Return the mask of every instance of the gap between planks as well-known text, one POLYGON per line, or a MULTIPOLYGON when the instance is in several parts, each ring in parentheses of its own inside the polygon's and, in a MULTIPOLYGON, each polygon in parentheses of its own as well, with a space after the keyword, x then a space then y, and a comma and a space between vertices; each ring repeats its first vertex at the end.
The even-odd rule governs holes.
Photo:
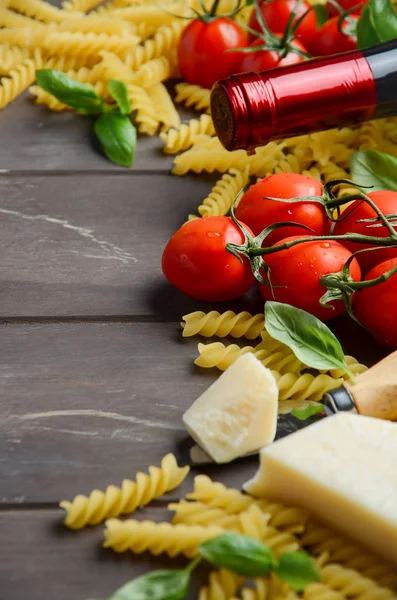
MULTIPOLYGON (((7 502, 3 503, 0 503, 0 513, 5 512, 38 511, 62 510, 59 506, 59 502, 7 502)), ((155 500, 151 501, 149 505, 140 508, 148 510, 151 509, 156 509, 167 510, 169 504, 179 502, 181 497, 177 495, 174 496, 170 494, 167 499, 163 499, 159 498, 155 500)), ((141 513, 139 507, 136 511, 130 514, 123 514, 119 517, 123 519, 130 518, 134 518, 141 513)))
POLYGON ((169 319, 154 315, 117 315, 113 316, 101 315, 81 315, 77 316, 26 316, 0 316, 0 325, 24 324, 28 325, 33 324, 52 324, 65 323, 78 324, 101 323, 155 323, 162 324, 162 323, 179 325, 181 321, 178 321, 173 318, 169 319))

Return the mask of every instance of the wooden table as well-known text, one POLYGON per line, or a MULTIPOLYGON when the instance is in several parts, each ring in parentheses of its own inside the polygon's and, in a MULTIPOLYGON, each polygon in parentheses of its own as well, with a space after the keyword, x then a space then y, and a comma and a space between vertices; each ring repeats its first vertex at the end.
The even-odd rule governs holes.
MULTIPOLYGON (((113 590, 150 567, 168 564, 165 560, 119 556, 101 549, 102 526, 75 533, 64 529, 58 501, 121 481, 158 462, 170 450, 182 460, 185 435, 180 415, 217 375, 193 368, 197 339, 181 339, 179 324, 181 315, 206 306, 184 297, 165 282, 160 269, 161 252, 171 233, 193 212, 211 186, 209 177, 173 177, 169 173, 173 159, 162 156, 159 138, 140 139, 134 167, 130 171, 111 164, 90 147, 90 119, 68 114, 49 114, 22 97, 0 114, 0 227, 1 261, 0 309, 1 322, 0 399, 0 600, 82 600, 107 597, 113 590)), ((344 339, 346 351, 371 364, 385 352, 350 322, 342 319, 334 325, 344 339)), ((228 484, 238 486, 256 470, 255 459, 207 472, 228 484)), ((139 518, 167 519, 165 498, 139 513, 139 518)), ((228 303, 228 307, 262 310, 260 299, 255 295, 246 303, 228 303)), ((191 489, 192 478, 182 486, 181 494, 191 489)))

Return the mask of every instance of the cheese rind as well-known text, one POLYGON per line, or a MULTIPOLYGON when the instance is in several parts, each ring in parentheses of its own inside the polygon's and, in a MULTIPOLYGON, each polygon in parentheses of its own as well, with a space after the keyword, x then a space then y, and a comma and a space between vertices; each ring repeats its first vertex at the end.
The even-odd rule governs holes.
POLYGON ((192 438, 218 463, 229 462, 240 456, 260 449, 274 440, 277 424, 278 392, 277 383, 271 371, 251 354, 247 354, 238 358, 194 403, 183 416, 183 421, 192 438))
POLYGON ((342 413, 323 420, 289 436, 262 450, 260 467, 255 477, 244 486, 250 494, 296 505, 308 509, 325 523, 365 545, 390 561, 397 563, 397 424, 359 415, 342 413))

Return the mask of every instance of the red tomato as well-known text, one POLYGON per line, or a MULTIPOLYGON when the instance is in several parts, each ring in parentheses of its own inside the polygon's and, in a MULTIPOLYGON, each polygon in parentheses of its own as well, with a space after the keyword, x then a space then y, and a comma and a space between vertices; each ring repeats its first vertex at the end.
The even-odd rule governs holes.
POLYGON ((226 301, 242 296, 250 289, 254 282, 254 277, 248 260, 244 258, 242 263, 237 257, 225 250, 226 243, 242 244, 245 236, 233 222, 231 217, 207 217, 194 220, 183 225, 171 238, 164 251, 162 259, 162 266, 163 272, 169 282, 188 295, 200 300, 209 301, 226 301))
MULTIPOLYGON (((349 14, 360 15, 363 7, 370 0, 338 0, 339 7, 340 6, 344 12, 354 7, 357 7, 349 14)), ((326 6, 327 6, 327 10, 329 17, 340 16, 338 11, 329 1, 326 6)))
MULTIPOLYGON (((375 218, 377 213, 365 202, 361 200, 356 200, 349 206, 345 210, 342 214, 340 220, 336 223, 333 234, 338 235, 342 235, 349 232, 381 237, 388 237, 388 232, 385 226, 378 227, 374 228, 370 227, 371 223, 358 223, 359 220, 375 218)), ((391 258, 397 257, 397 248, 385 248, 378 250, 357 254, 357 259, 364 275, 374 266, 391 258)), ((367 194, 372 199, 380 210, 385 214, 397 214, 397 192, 393 191, 378 191, 367 194)), ((352 252, 365 248, 375 247, 377 245, 355 243, 346 241, 340 242, 352 252)), ((397 220, 394 228, 397 232, 397 220)))
POLYGON ((184 30, 181 36, 178 47, 178 55, 179 65, 182 76, 187 82, 209 88, 218 80, 229 76, 239 71, 242 56, 242 52, 225 52, 230 49, 246 47, 248 43, 243 29, 234 21, 225 17, 218 17, 206 23, 200 19, 193 20, 184 30))
MULTIPOLYGON (((269 197, 273 197, 286 199, 304 196, 321 196, 323 192, 323 185, 317 180, 307 176, 291 173, 280 173, 266 177, 252 186, 244 195, 236 209, 237 218, 248 225, 256 236, 266 227, 274 223, 285 221, 291 221, 303 224, 313 229, 313 235, 324 235, 330 232, 330 222, 322 205, 314 202, 306 202, 286 203, 265 199, 269 197)), ((294 235, 303 235, 307 233, 304 229, 294 226, 288 226, 273 231, 266 239, 266 245, 270 246, 282 239, 294 235)))
MULTIPOLYGON (((280 57, 280 53, 276 50, 259 50, 256 52, 250 52, 244 53, 240 67, 240 72, 259 72, 269 70, 278 67, 286 66, 299 63, 305 61, 304 57, 295 52, 291 51, 283 58, 280 57)), ((308 52, 299 41, 295 40, 293 44, 295 48, 304 52, 308 52)), ((250 47, 263 46, 264 42, 261 38, 251 43, 250 47)))
MULTIPOLYGON (((354 26, 346 20, 343 21, 342 26, 343 33, 339 30, 338 26, 339 16, 332 18, 322 25, 313 35, 307 43, 308 52, 314 56, 326 56, 340 53, 355 49, 357 48, 357 39, 354 26)), ((359 17, 355 15, 352 15, 348 18, 356 23, 359 17)))
MULTIPOLYGON (((306 41, 310 40, 316 29, 317 23, 315 13, 310 4, 307 0, 303 0, 298 6, 298 0, 273 0, 271 1, 263 1, 259 3, 260 10, 265 22, 271 31, 278 34, 283 34, 287 26, 291 14, 296 7, 296 16, 295 21, 310 9, 307 15, 297 29, 296 36, 303 44, 306 48, 306 41)), ((262 29, 259 23, 254 8, 249 21, 249 28, 262 33, 262 29)), ((249 38, 250 43, 256 38, 252 33, 249 38)))
MULTIPOLYGON (((284 286, 282 287, 273 287, 273 295, 270 286, 264 284, 260 285, 261 294, 265 300, 274 300, 292 305, 307 311, 324 321, 335 317, 345 312, 344 302, 340 300, 331 302, 330 308, 322 307, 319 303, 320 298, 325 294, 326 288, 320 284, 320 278, 326 274, 339 272, 351 254, 346 248, 337 242, 330 240, 324 240, 323 242, 315 241, 304 242, 290 248, 264 257, 265 262, 270 268, 270 279, 273 286, 284 286)), ((355 281, 360 279, 360 268, 355 258, 350 265, 350 274, 355 281)), ((300 235, 287 238, 282 240, 275 245, 292 240, 307 237, 300 235)))
MULTIPOLYGON (((397 272, 386 281, 371 287, 360 290, 355 294, 354 312, 359 321, 372 333, 377 340, 393 349, 397 349, 397 312, 396 308, 397 292, 397 272)), ((393 268, 397 266, 397 258, 393 258, 385 261, 374 267, 366 276, 364 280, 374 279, 393 268)))

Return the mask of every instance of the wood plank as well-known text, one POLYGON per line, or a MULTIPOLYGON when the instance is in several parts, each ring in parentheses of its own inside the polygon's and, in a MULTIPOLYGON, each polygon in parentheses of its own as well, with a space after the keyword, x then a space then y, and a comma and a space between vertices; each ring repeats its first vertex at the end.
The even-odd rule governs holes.
MULTIPOLYGON (((162 152, 163 144, 158 135, 152 137, 140 136, 137 145, 134 164, 130 170, 114 164, 105 157, 93 142, 93 118, 86 116, 81 116, 71 112, 54 113, 41 106, 34 105, 28 94, 24 94, 3 110, 0 116, 0 134, 2 142, 0 146, 0 169, 21 172, 28 170, 37 171, 76 171, 119 172, 130 173, 136 171, 148 171, 167 172, 172 168, 173 158, 162 152)), ((182 118, 187 119, 195 116, 191 112, 181 111, 182 118)))
MULTIPOLYGON (((187 437, 181 421, 182 414, 220 372, 194 368, 192 362, 197 353, 197 339, 181 339, 177 324, 167 323, 75 324, 63 323, 34 325, 13 324, 1 327, 0 363, 1 367, 0 390, 1 406, 0 429, 0 501, 4 503, 57 502, 63 498, 71 498, 78 493, 88 493, 95 487, 104 488, 111 482, 118 484, 124 478, 132 478, 137 470, 147 470, 148 464, 158 464, 166 452, 175 452, 181 462, 186 459, 187 437)), ((256 467, 256 457, 220 468, 215 467, 209 472, 229 485, 238 485, 252 475, 256 467)), ((380 352, 373 346, 372 362, 380 352)), ((191 489, 191 480, 182 489, 191 489)))
MULTIPOLYGON (((53 598, 57 600, 86 600, 90 598, 106 598, 114 591, 129 581, 151 569, 166 568, 180 568, 188 562, 184 559, 171 560, 164 557, 153 557, 149 555, 135 556, 129 553, 118 555, 111 550, 103 550, 101 546, 103 536, 101 527, 74 532, 66 530, 60 523, 61 511, 56 510, 36 511, 21 510, 0 512, 0 529, 2 533, 2 542, 0 550, 0 600, 41 600, 45 598, 53 598)), ((135 516, 140 519, 169 520, 165 510, 155 509, 145 509, 135 516)), ((197 589, 200 583, 205 583, 205 574, 203 570, 195 576, 188 599, 197 598, 197 589)))
MULTIPOLYGON (((2 268, 0 278, 0 317, 44 317, 120 315, 149 315, 169 319, 179 319, 181 315, 197 308, 200 304, 188 298, 167 284, 161 272, 161 254, 170 236, 186 219, 189 212, 194 212, 211 187, 210 179, 203 178, 180 178, 167 175, 97 175, 34 177, 3 176, 0 180, 2 196, 0 203, 0 232, 2 243, 2 268)), ((262 303, 255 301, 256 309, 261 310, 262 303)), ((241 302, 234 306, 244 306, 241 302)))

